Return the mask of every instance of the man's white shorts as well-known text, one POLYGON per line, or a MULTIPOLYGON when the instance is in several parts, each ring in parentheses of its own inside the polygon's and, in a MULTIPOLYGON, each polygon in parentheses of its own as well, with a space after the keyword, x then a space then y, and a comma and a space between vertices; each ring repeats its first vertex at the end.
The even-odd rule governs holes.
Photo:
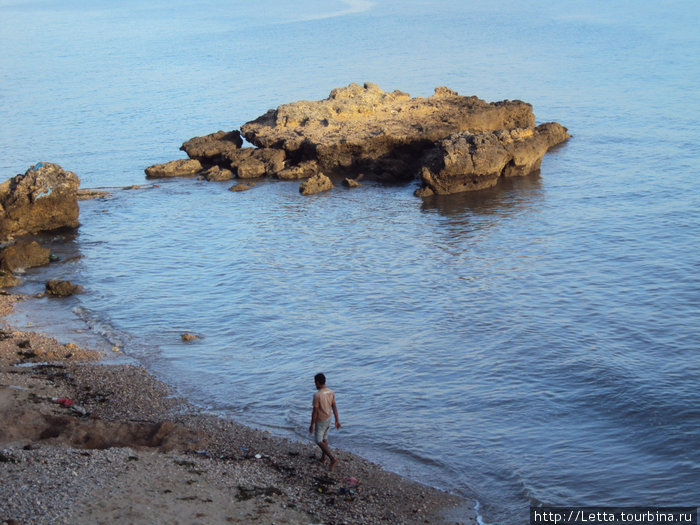
POLYGON ((315 424, 315 430, 314 437, 316 444, 320 443, 326 439, 329 431, 331 422, 331 417, 323 421, 317 421, 315 424))

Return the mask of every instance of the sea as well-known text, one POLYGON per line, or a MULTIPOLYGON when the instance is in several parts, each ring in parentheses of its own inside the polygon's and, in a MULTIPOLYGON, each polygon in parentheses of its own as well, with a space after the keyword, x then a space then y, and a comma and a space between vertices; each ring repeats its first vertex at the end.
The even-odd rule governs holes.
POLYGON ((104 1, 0 0, 0 174, 3 181, 39 162, 54 162, 80 176, 82 188, 108 188, 111 197, 81 202, 80 229, 43 237, 61 261, 23 273, 22 293, 39 294, 50 277, 82 284, 85 293, 63 300, 42 298, 18 307, 12 322, 97 348, 144 367, 200 408, 295 440, 307 440, 314 373, 324 372, 336 393, 342 428, 331 432, 330 445, 355 452, 409 478, 458 494, 477 506, 481 524, 526 524, 529 506, 696 506, 700 504, 700 143, 700 3, 694 0, 647 1, 301 0, 104 1), (356 81, 428 97, 438 85, 491 101, 520 99, 532 104, 538 123, 556 120, 568 128, 573 138, 546 154, 539 174, 506 181, 490 190, 422 200, 412 195, 419 183, 384 186, 370 182, 309 197, 300 196, 297 183, 264 179, 248 192, 227 192, 230 183, 183 179, 146 181, 144 167, 184 157, 179 145, 191 137, 235 128, 286 102, 325 99, 331 90, 356 81), (182 342, 184 331, 198 335, 196 341, 182 342))

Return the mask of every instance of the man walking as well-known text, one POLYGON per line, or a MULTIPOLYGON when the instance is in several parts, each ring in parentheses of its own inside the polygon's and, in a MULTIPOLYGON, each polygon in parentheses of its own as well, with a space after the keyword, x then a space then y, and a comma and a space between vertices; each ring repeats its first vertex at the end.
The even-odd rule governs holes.
POLYGON ((326 379, 323 373, 318 373, 314 378, 315 384, 317 391, 313 397, 313 408, 311 422, 309 429, 309 433, 313 433, 315 442, 322 449, 321 463, 325 464, 326 456, 330 459, 329 470, 332 472, 338 461, 337 457, 333 456, 328 445, 327 437, 330 427, 331 410, 334 416, 336 428, 341 428, 335 398, 334 392, 326 386, 326 379))

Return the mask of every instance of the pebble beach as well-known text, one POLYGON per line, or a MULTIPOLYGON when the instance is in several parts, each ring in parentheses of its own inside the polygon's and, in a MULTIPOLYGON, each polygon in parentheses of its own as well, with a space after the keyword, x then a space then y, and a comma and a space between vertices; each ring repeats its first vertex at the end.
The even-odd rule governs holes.
MULTIPOLYGON (((171 389, 138 366, 110 362, 101 353, 31 331, 19 330, 4 321, 0 334, 0 408, 4 422, 0 429, 0 522, 4 524, 149 523, 214 523, 363 524, 398 523, 475 524, 476 515, 465 499, 407 480, 347 451, 336 451, 340 461, 332 474, 318 460, 319 455, 313 443, 288 440, 205 413, 174 395, 171 389)), ((32 297, 0 294, 0 315, 7 315, 17 301, 32 301, 32 297)))

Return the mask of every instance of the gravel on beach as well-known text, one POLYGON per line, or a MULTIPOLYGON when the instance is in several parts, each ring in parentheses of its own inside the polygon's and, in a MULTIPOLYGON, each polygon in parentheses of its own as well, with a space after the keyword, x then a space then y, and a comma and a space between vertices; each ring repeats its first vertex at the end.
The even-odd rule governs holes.
MULTIPOLYGON (((340 462, 332 473, 318 461, 319 452, 313 443, 292 441, 206 413, 173 396, 172 390, 138 366, 98 362, 101 354, 36 333, 16 330, 5 323, 0 332, 0 458, 0 524, 156 523, 181 524, 207 523, 370 524, 475 524, 476 516, 468 502, 454 495, 405 479, 347 451, 336 450, 340 462)), ((0 316, 7 315, 16 301, 32 299, 9 294, 0 296, 0 316)))

